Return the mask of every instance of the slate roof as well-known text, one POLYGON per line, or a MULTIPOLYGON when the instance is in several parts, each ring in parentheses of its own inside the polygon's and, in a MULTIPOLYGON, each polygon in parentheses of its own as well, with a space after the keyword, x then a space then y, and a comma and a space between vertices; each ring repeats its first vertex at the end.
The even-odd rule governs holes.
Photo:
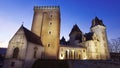
POLYGON ((78 34, 75 36, 75 40, 79 40, 80 44, 82 41, 82 35, 78 34))
POLYGON ((91 28, 95 26, 100 25, 105 26, 102 21, 103 20, 99 20, 98 17, 94 17, 96 18, 92 20, 92 23, 91 28))
POLYGON ((30 31, 22 25, 20 28, 21 30, 22 28, 26 37, 27 41, 37 44, 42 45, 42 42, 40 41, 40 37, 35 34, 34 33, 30 31))
POLYGON ((93 38, 92 38, 94 34, 93 32, 88 32, 90 33, 85 33, 85 35, 84 35, 86 39, 86 41, 91 40, 93 40, 93 38))
POLYGON ((67 45, 67 42, 63 36, 60 41, 60 44, 67 45))
POLYGON ((72 33, 76 32, 80 32, 82 35, 82 32, 77 25, 78 24, 75 24, 72 29, 69 35, 69 37, 72 33))

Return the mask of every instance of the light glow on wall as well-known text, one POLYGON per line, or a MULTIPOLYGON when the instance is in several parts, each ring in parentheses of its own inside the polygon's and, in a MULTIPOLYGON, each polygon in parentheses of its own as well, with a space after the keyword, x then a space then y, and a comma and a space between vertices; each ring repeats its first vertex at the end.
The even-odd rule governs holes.
POLYGON ((83 59, 83 60, 87 60, 87 56, 86 55, 83 59))
POLYGON ((61 53, 60 56, 60 60, 63 60, 64 58, 64 54, 61 53))

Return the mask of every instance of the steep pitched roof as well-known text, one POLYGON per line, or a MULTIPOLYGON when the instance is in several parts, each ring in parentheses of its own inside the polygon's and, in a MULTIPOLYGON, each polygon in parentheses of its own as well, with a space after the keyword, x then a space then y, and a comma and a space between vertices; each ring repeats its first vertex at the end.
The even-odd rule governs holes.
POLYGON ((82 35, 82 32, 77 25, 78 24, 75 24, 72 29, 69 35, 69 37, 72 33, 76 32, 80 32, 82 35))
POLYGON ((90 33, 85 33, 85 35, 84 35, 86 39, 86 41, 91 40, 93 40, 93 38, 92 38, 94 34, 93 32, 88 32, 90 33))
POLYGON ((91 28, 95 26, 100 25, 105 26, 102 21, 101 19, 100 21, 96 15, 95 19, 92 20, 92 23, 91 28))
POLYGON ((20 28, 21 30, 22 28, 26 37, 27 41, 37 44, 42 45, 41 40, 40 42, 40 37, 35 34, 34 33, 30 31, 22 25, 20 28))
POLYGON ((63 36, 60 41, 60 44, 62 44, 66 45, 67 43, 67 42, 64 37, 65 36, 63 36))

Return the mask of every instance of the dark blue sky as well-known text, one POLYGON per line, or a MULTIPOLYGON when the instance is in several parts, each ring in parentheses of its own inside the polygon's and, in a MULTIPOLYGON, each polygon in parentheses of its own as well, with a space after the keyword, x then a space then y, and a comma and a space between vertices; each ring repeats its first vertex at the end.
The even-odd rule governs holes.
POLYGON ((24 26, 28 28, 29 29, 31 29, 31 27, 33 16, 33 7, 35 6, 48 5, 58 5, 60 6, 61 14, 61 36, 65 36, 66 39, 70 38, 68 37, 69 33, 72 28, 74 24, 78 24, 78 25, 83 32, 84 33, 86 33, 90 31, 91 22, 94 17, 97 16, 98 16, 98 18, 102 19, 104 24, 106 25, 107 29, 107 31, 108 39, 112 39, 115 38, 120 37, 120 0, 0 0, 0 25, 1 23, 0 32, 0 41, 7 42, 8 42, 18 29, 21 25, 24 20, 24 26))

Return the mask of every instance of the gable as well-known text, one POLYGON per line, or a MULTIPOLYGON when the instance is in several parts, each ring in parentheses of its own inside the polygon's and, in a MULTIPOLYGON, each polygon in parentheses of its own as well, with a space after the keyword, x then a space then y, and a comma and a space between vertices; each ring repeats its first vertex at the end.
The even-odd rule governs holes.
POLYGON ((32 43, 39 44, 37 45, 42 45, 41 40, 40 42, 40 37, 39 37, 35 34, 30 31, 22 25, 15 34, 10 41, 15 38, 16 38, 16 41, 20 41, 20 40, 23 36, 27 39, 25 40, 28 41, 32 43))

